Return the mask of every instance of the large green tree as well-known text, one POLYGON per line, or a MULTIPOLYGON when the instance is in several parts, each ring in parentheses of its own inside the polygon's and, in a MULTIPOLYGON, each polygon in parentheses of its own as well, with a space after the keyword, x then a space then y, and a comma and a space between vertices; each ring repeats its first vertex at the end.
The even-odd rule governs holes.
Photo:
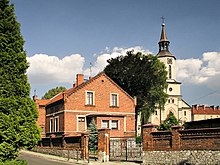
POLYGON ((59 87, 58 87, 51 89, 45 93, 43 97, 41 98, 44 99, 49 99, 53 97, 61 92, 67 91, 66 90, 66 88, 61 86, 59 87))
POLYGON ((23 48, 24 44, 24 40, 21 34, 20 29, 20 25, 17 21, 16 17, 14 13, 14 5, 9 4, 9 0, 0 0, 0 83, 0 149, 0 160, 2 161, 14 159, 18 154, 19 149, 24 148, 30 148, 36 145, 40 138, 39 130, 36 125, 38 114, 35 103, 33 101, 30 97, 30 86, 27 80, 26 72, 28 65, 26 58, 26 53, 23 48))
POLYGON ((170 112, 167 117, 165 121, 159 126, 158 130, 170 130, 172 126, 174 126, 179 125, 179 124, 178 120, 172 112, 170 112))
POLYGON ((139 52, 135 54, 133 51, 129 51, 126 56, 119 56, 115 58, 108 60, 108 64, 104 70, 107 75, 112 79, 129 94, 133 97, 136 96, 138 100, 136 108, 136 114, 141 112, 142 116, 142 123, 146 123, 149 117, 155 110, 155 108, 162 108, 165 103, 168 95, 164 92, 167 87, 166 78, 167 73, 165 69, 165 65, 158 60, 156 56, 150 55, 146 55, 139 52))

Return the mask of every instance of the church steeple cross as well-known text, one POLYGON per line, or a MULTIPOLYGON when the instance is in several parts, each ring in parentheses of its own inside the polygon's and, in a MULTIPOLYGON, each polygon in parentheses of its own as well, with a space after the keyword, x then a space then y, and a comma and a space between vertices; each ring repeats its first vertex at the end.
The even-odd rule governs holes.
POLYGON ((162 23, 162 25, 165 24, 165 17, 163 16, 161 17, 162 23))

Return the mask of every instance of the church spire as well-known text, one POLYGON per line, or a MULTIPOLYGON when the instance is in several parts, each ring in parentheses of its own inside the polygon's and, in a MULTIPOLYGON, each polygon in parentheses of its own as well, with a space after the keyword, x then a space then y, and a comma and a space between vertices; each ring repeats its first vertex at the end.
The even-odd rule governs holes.
POLYGON ((162 17, 161 16, 162 22, 162 30, 160 40, 158 43, 159 45, 159 51, 157 55, 159 56, 157 57, 162 57, 171 56, 175 58, 169 51, 169 45, 170 43, 167 37, 167 35, 165 29, 165 24, 164 19, 166 18, 162 17))

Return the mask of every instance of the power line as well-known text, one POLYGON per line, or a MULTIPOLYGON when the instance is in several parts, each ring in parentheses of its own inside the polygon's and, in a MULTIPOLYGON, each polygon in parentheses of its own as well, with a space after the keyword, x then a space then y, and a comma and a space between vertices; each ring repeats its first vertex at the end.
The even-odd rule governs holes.
POLYGON ((220 91, 220 89, 219 89, 217 90, 216 90, 208 94, 202 96, 190 102, 194 102, 206 97, 216 93, 220 91))

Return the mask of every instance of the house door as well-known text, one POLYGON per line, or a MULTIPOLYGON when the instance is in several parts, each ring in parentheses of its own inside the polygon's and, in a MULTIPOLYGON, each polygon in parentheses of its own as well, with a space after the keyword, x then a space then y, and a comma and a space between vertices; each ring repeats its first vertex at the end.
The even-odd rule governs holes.
POLYGON ((78 117, 78 131, 83 131, 81 132, 85 131, 86 128, 85 117, 78 117))

